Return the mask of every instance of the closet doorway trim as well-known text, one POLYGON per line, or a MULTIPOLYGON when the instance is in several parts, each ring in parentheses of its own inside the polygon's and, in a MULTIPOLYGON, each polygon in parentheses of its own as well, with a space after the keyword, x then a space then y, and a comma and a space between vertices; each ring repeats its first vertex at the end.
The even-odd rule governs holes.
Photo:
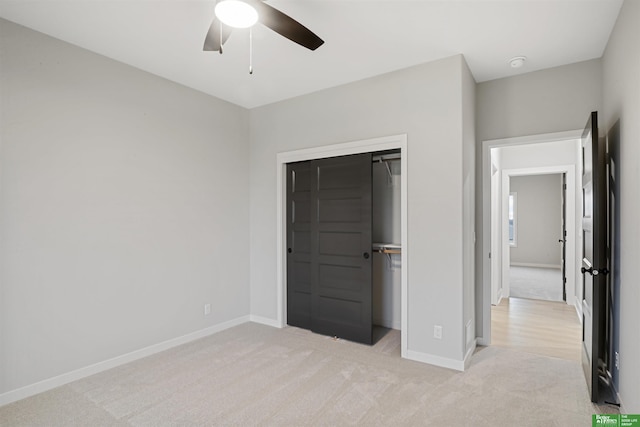
POLYGON ((401 154, 401 245, 403 252, 401 259, 401 357, 406 358, 408 346, 408 327, 407 293, 408 287, 407 279, 408 265, 407 225, 407 197, 408 171, 407 134, 401 134, 384 137, 348 142, 278 153, 276 169, 277 173, 277 202, 276 247, 277 261, 277 324, 281 329, 287 325, 286 312, 286 179, 286 163, 365 153, 399 149, 401 154))

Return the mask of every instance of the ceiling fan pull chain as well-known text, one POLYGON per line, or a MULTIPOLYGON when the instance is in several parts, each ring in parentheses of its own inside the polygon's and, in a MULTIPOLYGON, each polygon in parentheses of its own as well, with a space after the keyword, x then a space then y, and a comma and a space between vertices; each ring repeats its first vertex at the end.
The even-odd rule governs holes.
POLYGON ((250 75, 253 74, 252 57, 252 47, 253 41, 252 32, 252 28, 250 28, 249 31, 249 73, 250 75))

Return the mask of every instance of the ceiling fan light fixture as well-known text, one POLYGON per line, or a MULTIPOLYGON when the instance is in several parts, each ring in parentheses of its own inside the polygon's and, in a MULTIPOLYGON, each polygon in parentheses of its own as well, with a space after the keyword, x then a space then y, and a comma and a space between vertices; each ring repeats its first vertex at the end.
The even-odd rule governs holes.
POLYGON ((222 0, 217 3, 215 7, 215 15, 221 22, 228 26, 235 28, 248 28, 254 25, 258 19, 258 14, 255 8, 246 2, 238 0, 222 0))

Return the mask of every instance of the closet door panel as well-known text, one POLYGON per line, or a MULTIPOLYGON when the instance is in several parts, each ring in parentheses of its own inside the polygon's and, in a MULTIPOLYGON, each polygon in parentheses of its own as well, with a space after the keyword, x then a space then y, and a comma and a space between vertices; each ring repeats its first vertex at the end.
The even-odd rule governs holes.
POLYGON ((319 266, 319 286, 324 289, 325 289, 328 294, 332 288, 342 292, 360 292, 362 288, 364 279, 366 281, 366 275, 361 268, 354 266, 348 266, 332 264, 326 264, 319 266))
POLYGON ((311 330, 312 323, 311 318, 312 305, 311 226, 311 162, 306 162, 287 164, 287 324, 311 330))
POLYGON ((352 262, 357 265, 362 255, 362 241, 363 237, 361 233, 346 231, 339 231, 334 229, 330 231, 321 231, 318 235, 318 246, 317 251, 319 255, 325 256, 329 259, 331 257, 350 257, 354 260, 345 260, 345 262, 352 262))
POLYGON ((338 198, 334 199, 325 199, 319 204, 318 211, 318 217, 321 222, 328 223, 359 223, 362 219, 362 213, 360 201, 359 199, 347 198, 343 199, 338 198))
POLYGON ((370 344, 372 339, 372 258, 371 254, 372 224, 372 167, 370 153, 312 161, 312 178, 311 195, 312 216, 310 223, 311 229, 312 331, 370 344))

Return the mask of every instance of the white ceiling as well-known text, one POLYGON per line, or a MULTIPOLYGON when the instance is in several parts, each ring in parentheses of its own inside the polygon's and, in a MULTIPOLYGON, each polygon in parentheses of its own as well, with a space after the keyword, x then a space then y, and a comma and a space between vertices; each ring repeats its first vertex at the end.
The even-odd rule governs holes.
POLYGON ((600 57, 603 52, 623 0, 415 0, 411 1, 353 0, 270 0, 269 4, 298 20, 325 40, 325 44, 313 52, 299 46, 259 24, 253 30, 254 44, 253 75, 248 74, 248 30, 235 30, 225 46, 224 54, 202 51, 204 38, 213 16, 214 0, 0 0, 0 16, 9 20, 146 71, 239 105, 251 108, 460 53, 464 55, 475 78, 479 82, 600 57), (511 69, 507 60, 520 54, 527 57, 526 65, 520 69, 511 69))

